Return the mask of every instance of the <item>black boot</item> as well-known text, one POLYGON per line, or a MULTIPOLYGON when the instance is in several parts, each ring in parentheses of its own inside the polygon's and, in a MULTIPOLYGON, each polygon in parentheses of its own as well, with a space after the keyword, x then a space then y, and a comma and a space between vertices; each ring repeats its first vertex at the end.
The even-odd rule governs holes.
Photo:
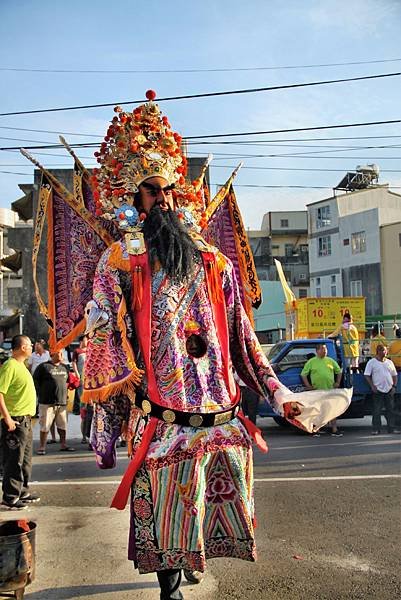
POLYGON ((183 600, 183 596, 179 589, 181 581, 181 569, 167 569, 169 570, 158 571, 157 575, 161 591, 160 600, 183 600))

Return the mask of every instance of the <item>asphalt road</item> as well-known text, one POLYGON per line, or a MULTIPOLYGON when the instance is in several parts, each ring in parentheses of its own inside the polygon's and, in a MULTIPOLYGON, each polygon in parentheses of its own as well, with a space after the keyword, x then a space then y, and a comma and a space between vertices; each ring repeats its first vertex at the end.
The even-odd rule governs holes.
MULTIPOLYGON (((343 438, 334 438, 327 434, 316 437, 279 429, 271 420, 260 421, 270 448, 267 456, 255 451, 255 496, 258 525, 257 532, 258 562, 254 563, 223 559, 209 561, 206 579, 200 586, 183 586, 185 600, 260 600, 394 600, 401 596, 400 543, 401 535, 400 502, 401 480, 400 457, 401 436, 384 434, 371 438, 368 419, 340 422, 344 432, 343 438)), ((32 488, 41 493, 41 504, 30 508, 26 516, 37 522, 37 571, 35 581, 26 589, 26 600, 122 600, 137 597, 156 600, 159 596, 155 575, 139 576, 126 559, 128 511, 120 512, 107 508, 117 483, 127 464, 125 449, 120 449, 118 465, 114 471, 99 471, 94 463, 93 454, 79 443, 79 418, 72 416, 69 425, 70 442, 78 450, 74 453, 60 453, 57 445, 48 446, 47 456, 35 456, 32 488)), ((15 518, 15 513, 1 512, 0 519, 15 518)))

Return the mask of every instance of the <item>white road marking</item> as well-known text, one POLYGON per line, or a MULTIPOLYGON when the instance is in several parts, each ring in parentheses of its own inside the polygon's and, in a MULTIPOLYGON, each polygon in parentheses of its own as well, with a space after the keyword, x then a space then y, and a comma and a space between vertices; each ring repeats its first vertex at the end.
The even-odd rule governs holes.
POLYGON ((401 444, 401 439, 391 440, 377 440, 377 437, 375 440, 348 442, 339 442, 337 438, 333 439, 332 443, 321 443, 321 438, 316 438, 316 442, 312 444, 299 444, 288 446, 277 446, 269 445, 269 440, 267 437, 266 442, 269 447, 269 451, 284 450, 300 450, 310 448, 317 448, 330 447, 330 448, 342 446, 370 446, 381 445, 379 446, 388 445, 397 445, 401 444))
MULTIPOLYGON (((401 474, 382 474, 378 475, 357 475, 335 476, 327 476, 295 477, 279 478, 275 477, 269 478, 255 478, 253 482, 258 483, 292 482, 307 481, 329 481, 352 480, 391 479, 401 479, 401 474)), ((98 480, 94 481, 82 480, 65 480, 61 481, 32 481, 30 485, 35 486, 39 485, 50 486, 74 486, 72 485, 88 486, 119 485, 122 480, 98 480)))
POLYGON ((309 481, 328 481, 351 480, 359 480, 382 479, 401 479, 401 474, 382 474, 378 475, 357 475, 335 476, 323 476, 299 477, 277 478, 255 478, 254 481, 258 483, 264 483, 283 482, 290 481, 288 482, 309 481))

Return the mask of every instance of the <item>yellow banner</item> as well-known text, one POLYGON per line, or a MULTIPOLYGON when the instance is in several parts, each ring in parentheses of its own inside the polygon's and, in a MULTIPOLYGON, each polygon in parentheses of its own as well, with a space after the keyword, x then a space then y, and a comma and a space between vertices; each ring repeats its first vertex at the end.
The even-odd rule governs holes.
POLYGON ((350 312, 353 317, 353 321, 359 332, 365 329, 365 297, 328 297, 326 298, 306 298, 297 300, 297 335, 301 336, 310 333, 323 334, 327 334, 331 333, 341 324, 343 316, 346 311, 350 312))
POLYGON ((275 264, 278 274, 282 286, 286 301, 287 305, 293 305, 291 304, 297 300, 289 285, 286 279, 281 263, 276 259, 274 259, 275 264))

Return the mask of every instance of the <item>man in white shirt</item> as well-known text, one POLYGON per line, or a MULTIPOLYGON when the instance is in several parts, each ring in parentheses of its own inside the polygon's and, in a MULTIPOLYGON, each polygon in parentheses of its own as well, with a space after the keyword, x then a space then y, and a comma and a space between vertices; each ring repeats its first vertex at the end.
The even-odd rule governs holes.
POLYGON ((48 362, 50 359, 50 353, 46 350, 42 341, 36 341, 34 351, 31 355, 28 360, 28 368, 33 376, 37 367, 42 363, 48 362))
POLYGON ((397 382, 397 372, 393 362, 387 358, 387 348, 382 344, 378 344, 376 350, 376 356, 368 361, 364 374, 373 392, 372 423, 372 435, 379 435, 381 428, 381 415, 383 403, 385 407, 385 413, 388 433, 401 433, 399 429, 394 429, 394 394, 397 382))
MULTIPOLYGON (((33 376, 35 371, 40 364, 50 361, 50 356, 49 351, 45 349, 44 342, 43 340, 38 340, 40 341, 35 342, 34 351, 30 356, 27 362, 27 366, 32 376, 33 376)), ((56 440, 54 426, 51 431, 52 439, 53 444, 56 440)), ((35 417, 38 418, 38 399, 36 405, 36 413, 35 417)))

